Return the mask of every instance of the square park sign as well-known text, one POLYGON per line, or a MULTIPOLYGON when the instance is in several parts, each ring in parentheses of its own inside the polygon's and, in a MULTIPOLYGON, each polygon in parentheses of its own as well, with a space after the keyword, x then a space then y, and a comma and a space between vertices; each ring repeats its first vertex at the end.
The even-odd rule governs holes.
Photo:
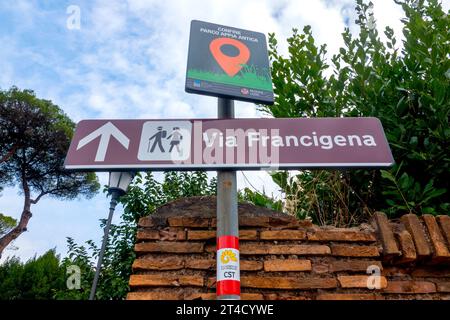
POLYGON ((273 104, 274 98, 269 63, 266 38, 263 33, 255 32, 194 20, 191 24, 187 70, 185 88, 186 92, 266 104, 273 104))

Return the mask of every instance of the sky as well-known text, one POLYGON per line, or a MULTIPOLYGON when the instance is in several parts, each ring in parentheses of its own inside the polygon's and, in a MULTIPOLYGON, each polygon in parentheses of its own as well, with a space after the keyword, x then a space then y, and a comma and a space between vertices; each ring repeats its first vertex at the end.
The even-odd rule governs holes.
MULTIPOLYGON (((22 89, 33 89, 39 98, 51 100, 62 108, 73 121, 77 122, 83 119, 145 119, 214 118, 217 114, 216 98, 184 93, 190 20, 199 20, 266 33, 275 32, 281 53, 287 54, 286 40, 292 33, 292 28, 300 29, 309 24, 318 44, 327 44, 330 57, 343 44, 341 34, 346 26, 355 34, 359 31, 355 25, 354 1, 348 0, 176 0, 157 1, 153 0, 103 0, 65 1, 57 0, 27 1, 23 0, 7 1, 0 1, 0 89, 5 90, 14 85, 22 89), (73 22, 79 12, 79 28, 73 22)), ((6 249, 0 262, 13 255, 25 260, 53 248, 64 257, 66 250, 66 237, 73 237, 78 244, 92 238, 99 243, 102 233, 98 220, 107 216, 108 201, 102 192, 89 200, 61 201, 46 197, 32 207, 33 216, 26 231, 14 243, 16 250, 6 249)), ((381 34, 386 25, 391 26, 400 40, 402 9, 391 0, 372 0, 378 28, 381 34)), ((279 192, 266 172, 238 172, 238 188, 254 187, 279 197, 279 192)), ((5 188, 0 197, 0 212, 19 219, 24 201, 18 188, 5 188)), ((258 112, 253 103, 236 102, 236 117, 268 117, 258 112)), ((102 185, 107 184, 107 173, 101 173, 99 178, 102 185)), ((117 223, 123 210, 119 206, 113 221, 117 223)), ((443 0, 447 11, 450 6, 450 0, 443 0)))

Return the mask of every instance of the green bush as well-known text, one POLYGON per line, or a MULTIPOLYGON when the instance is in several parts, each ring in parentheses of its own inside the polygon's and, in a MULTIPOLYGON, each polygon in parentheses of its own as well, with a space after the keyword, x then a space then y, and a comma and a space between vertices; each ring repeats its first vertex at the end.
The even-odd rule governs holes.
POLYGON ((60 263, 60 258, 56 254, 53 248, 38 258, 34 257, 23 264, 17 257, 9 258, 0 266, 0 300, 37 299, 52 299, 56 292, 65 288, 65 269, 60 263))
POLYGON ((450 138, 449 116, 450 106, 450 29, 450 18, 437 0, 415 0, 395 1, 403 8, 406 18, 402 20, 404 40, 402 47, 397 43, 392 29, 387 27, 384 32, 387 39, 384 43, 377 32, 372 3, 361 0, 357 0, 356 9, 357 17, 356 24, 361 28, 357 37, 352 36, 348 28, 342 34, 345 46, 331 59, 332 69, 326 61, 326 44, 319 47, 315 43, 310 27, 306 26, 301 34, 294 28, 293 35, 288 39, 289 53, 288 59, 278 53, 276 37, 271 33, 269 42, 275 98, 274 106, 261 106, 262 110, 275 117, 377 117, 382 121, 396 164, 392 169, 381 172, 377 170, 339 171, 303 171, 297 175, 291 176, 285 173, 277 173, 272 177, 286 195, 286 202, 294 205, 293 213, 300 217, 311 216, 316 223, 342 225, 353 225, 365 220, 374 210, 382 210, 395 217, 409 212, 419 214, 449 214, 449 157, 448 150, 450 138))
MULTIPOLYGON (((107 300, 113 299, 117 300, 124 299, 129 290, 128 282, 131 274, 131 267, 135 258, 134 247, 136 239, 137 225, 139 219, 154 212, 156 208, 176 199, 185 197, 216 194, 216 179, 209 181, 206 172, 164 172, 164 181, 158 182, 153 176, 151 172, 143 174, 137 174, 127 193, 120 200, 124 207, 121 224, 111 226, 109 237, 105 252, 96 295, 96 299, 107 300)), ((86 241, 86 246, 77 244, 69 237, 68 242, 68 257, 64 260, 67 265, 75 264, 80 266, 83 276, 80 291, 66 290, 58 293, 57 297, 67 299, 87 299, 88 297, 100 248, 91 240, 86 241)), ((104 228, 106 220, 101 220, 101 227, 104 228)))

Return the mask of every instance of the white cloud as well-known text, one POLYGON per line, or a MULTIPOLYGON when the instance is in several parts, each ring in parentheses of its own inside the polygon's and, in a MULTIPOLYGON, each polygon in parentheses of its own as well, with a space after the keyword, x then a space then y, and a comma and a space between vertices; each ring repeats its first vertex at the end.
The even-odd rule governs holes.
MULTIPOLYGON (((87 12, 92 23, 92 28, 86 25, 87 32, 94 32, 95 37, 104 41, 108 41, 119 33, 124 33, 127 22, 127 16, 126 14, 127 8, 126 4, 122 1, 99 0, 96 1, 92 11, 87 12)), ((87 14, 85 10, 82 10, 83 14, 87 14)))

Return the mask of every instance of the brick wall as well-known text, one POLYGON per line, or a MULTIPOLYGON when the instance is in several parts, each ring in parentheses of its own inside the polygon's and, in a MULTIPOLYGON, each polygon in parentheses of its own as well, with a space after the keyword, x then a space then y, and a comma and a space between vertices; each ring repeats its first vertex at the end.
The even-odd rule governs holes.
MULTIPOLYGON (((450 299, 450 216, 425 216, 405 215, 398 221, 389 221, 383 213, 376 213, 371 223, 354 228, 317 227, 308 221, 300 221, 290 216, 247 204, 239 205, 241 287, 242 299, 292 299, 296 300, 315 299, 321 300, 340 299, 450 299), (381 270, 381 278, 375 283, 369 278, 369 284, 379 285, 379 289, 369 289, 367 271, 369 267, 381 270)), ((215 231, 216 199, 212 197, 194 197, 173 202, 161 207, 153 214, 140 220, 135 249, 137 257, 133 265, 133 272, 129 282, 131 290, 127 299, 215 299, 215 231)))

